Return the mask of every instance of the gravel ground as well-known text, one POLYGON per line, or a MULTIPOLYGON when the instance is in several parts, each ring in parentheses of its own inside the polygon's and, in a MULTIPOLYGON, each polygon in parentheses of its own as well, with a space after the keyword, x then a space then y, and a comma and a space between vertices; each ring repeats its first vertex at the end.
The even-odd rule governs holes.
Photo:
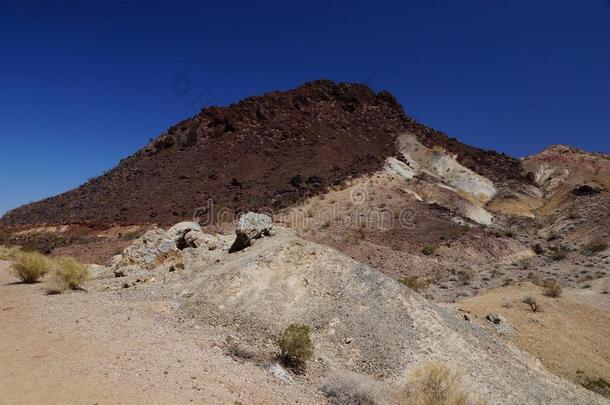
POLYGON ((239 362, 224 354, 222 347, 226 334, 220 329, 214 329, 176 317, 171 302, 162 300, 128 301, 114 290, 69 293, 58 295, 45 295, 45 283, 30 285, 20 284, 10 275, 7 262, 0 262, 0 368, 0 404, 93 404, 244 403, 324 403, 323 399, 301 387, 284 383, 254 364, 239 362))

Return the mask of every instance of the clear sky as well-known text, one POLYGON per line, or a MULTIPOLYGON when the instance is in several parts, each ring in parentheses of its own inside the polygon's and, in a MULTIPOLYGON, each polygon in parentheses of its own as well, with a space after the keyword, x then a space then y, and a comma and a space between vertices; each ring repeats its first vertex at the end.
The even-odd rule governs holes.
POLYGON ((610 152, 610 2, 606 0, 447 0, 395 1, 264 1, 164 2, 144 1, 0 0, 0 213, 25 203, 66 191, 114 166, 122 158, 134 152, 175 122, 196 113, 203 104, 228 104, 244 97, 278 89, 289 89, 309 80, 326 78, 338 81, 363 82, 377 90, 390 89, 411 117, 473 145, 521 156, 537 152, 548 144, 564 143, 596 151, 610 152))

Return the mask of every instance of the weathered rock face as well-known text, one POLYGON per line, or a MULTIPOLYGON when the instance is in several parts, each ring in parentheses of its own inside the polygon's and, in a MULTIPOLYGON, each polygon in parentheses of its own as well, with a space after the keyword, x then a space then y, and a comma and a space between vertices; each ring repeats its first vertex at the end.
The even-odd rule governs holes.
POLYGON ((149 270, 157 267, 168 261, 183 263, 185 261, 193 260, 208 251, 222 247, 223 243, 217 236, 209 235, 203 233, 198 223, 192 222, 182 222, 172 226, 169 230, 155 229, 149 231, 136 240, 119 255, 114 260, 113 266, 114 272, 117 277, 142 269, 149 270))
POLYGON ((230 253, 241 250, 251 245, 255 239, 257 239, 263 236, 269 236, 273 228, 272 220, 268 215, 249 212, 249 213, 242 215, 238 221, 236 228, 236 239, 231 248, 230 253))

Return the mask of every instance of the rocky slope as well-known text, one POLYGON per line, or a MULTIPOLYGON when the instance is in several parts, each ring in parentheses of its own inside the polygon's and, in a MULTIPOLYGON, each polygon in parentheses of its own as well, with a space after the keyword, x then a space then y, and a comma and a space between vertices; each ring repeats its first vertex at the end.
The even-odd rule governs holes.
POLYGON ((249 98, 227 107, 212 107, 173 126, 143 149, 122 161, 116 168, 70 192, 9 211, 0 221, 0 227, 11 228, 45 224, 84 224, 88 225, 174 223, 181 219, 190 218, 198 207, 206 206, 209 199, 213 199, 216 210, 258 209, 265 206, 275 209, 286 207, 305 197, 321 193, 330 186, 343 184, 346 179, 363 175, 382 168, 388 157, 399 156, 396 139, 403 132, 413 133, 424 146, 443 148, 466 167, 498 184, 522 183, 521 162, 505 155, 470 147, 418 123, 404 115, 402 108, 388 92, 375 93, 364 85, 315 81, 286 92, 276 92, 249 98))
POLYGON ((123 277, 115 279, 109 271, 101 271, 97 287, 100 291, 115 290, 126 300, 154 300, 169 303, 175 312, 208 328, 231 336, 230 354, 268 369, 276 353, 275 338, 288 323, 299 322, 310 325, 315 343, 315 356, 304 375, 290 377, 308 393, 329 392, 327 384, 338 384, 343 376, 381 388, 367 393, 379 403, 391 403, 394 394, 404 386, 409 372, 427 360, 439 360, 463 372, 469 393, 490 403, 604 403, 603 398, 546 371, 537 360, 492 336, 462 317, 455 316, 374 269, 353 260, 332 249, 303 240, 292 231, 281 227, 244 250, 232 253, 228 250, 234 236, 204 234, 195 223, 174 225, 169 231, 151 230, 115 260, 112 272, 123 277))

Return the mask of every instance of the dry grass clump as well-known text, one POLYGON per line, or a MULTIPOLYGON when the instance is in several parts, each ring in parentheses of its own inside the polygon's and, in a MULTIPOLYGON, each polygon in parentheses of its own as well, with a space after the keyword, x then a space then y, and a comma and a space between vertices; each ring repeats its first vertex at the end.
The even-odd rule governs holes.
POLYGON ((540 280, 539 275, 531 271, 529 272, 528 273, 526 279, 530 282, 537 285, 540 283, 540 280))
POLYGON ((325 381, 321 388, 322 392, 325 394, 331 404, 336 405, 372 405, 386 403, 384 400, 387 396, 388 387, 370 377, 353 373, 343 371, 333 375, 325 381))
POLYGON ((241 343, 238 339, 231 336, 228 336, 225 341, 226 353, 227 354, 234 358, 239 359, 251 361, 255 361, 262 360, 263 356, 241 343))
POLYGON ((15 262, 11 265, 11 269, 14 275, 20 279, 23 283, 35 283, 52 269, 52 263, 48 258, 37 252, 20 252, 14 256, 15 262))
POLYGON ((482 403, 476 399, 472 399, 463 387, 460 373, 438 362, 429 361, 425 363, 420 367, 415 370, 409 378, 407 388, 398 393, 397 403, 403 405, 464 405, 477 404, 482 403))
POLYGON ((522 302, 528 305, 532 311, 534 313, 539 311, 540 309, 540 307, 535 299, 531 296, 525 296, 522 302))
POLYGON ((309 326, 302 324, 294 323, 286 327, 278 339, 277 343, 280 349, 280 359, 284 365, 291 368, 296 371, 301 371, 305 368, 306 362, 313 356, 314 345, 310 335, 310 330, 309 326))
POLYGON ((463 270, 460 270, 457 275, 458 275, 459 283, 461 285, 469 285, 471 282, 474 275, 474 271, 470 268, 468 267, 463 270))
POLYGON ((0 245, 0 260, 14 260, 19 253, 21 252, 21 247, 17 246, 8 246, 0 245))
POLYGON ((76 290, 82 289, 84 282, 88 280, 90 275, 88 266, 80 263, 71 257, 60 257, 55 260, 55 268, 56 288, 54 292, 59 292, 67 289, 76 290))
POLYGON ((417 292, 427 288, 430 284, 429 280, 422 279, 417 276, 406 276, 398 280, 400 283, 404 285, 417 292))
POLYGON ((544 282, 543 286, 545 289, 543 293, 546 296, 556 298, 560 296, 562 291, 562 288, 558 281, 557 281, 553 279, 549 279, 544 282))

